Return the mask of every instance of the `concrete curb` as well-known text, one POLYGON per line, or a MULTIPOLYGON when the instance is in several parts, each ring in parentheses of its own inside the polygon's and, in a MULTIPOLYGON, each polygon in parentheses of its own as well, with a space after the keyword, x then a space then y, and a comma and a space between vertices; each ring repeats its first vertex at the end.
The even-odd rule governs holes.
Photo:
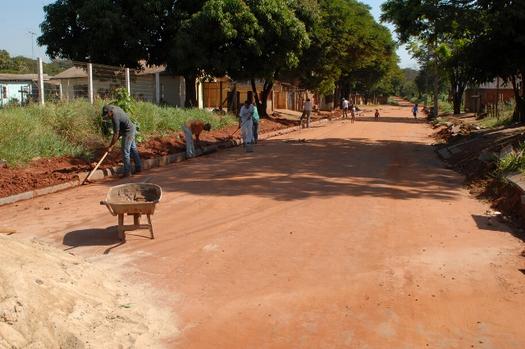
MULTIPOLYGON (((55 185, 17 194, 11 196, 0 198, 0 206, 9 204, 24 200, 27 200, 79 186, 87 176, 89 172, 78 173, 79 179, 55 185)), ((187 160, 185 152, 179 152, 172 154, 143 160, 143 169, 147 170, 168 165, 172 163, 178 163, 187 160)), ((201 150, 197 151, 196 157, 206 155, 217 151, 220 149, 226 149, 242 145, 242 140, 235 139, 223 142, 205 147, 201 150)), ((90 180, 99 180, 116 176, 120 167, 113 167, 95 171, 90 180)), ((265 140, 278 136, 294 132, 302 129, 299 125, 259 135, 260 139, 265 140)), ((314 126, 328 123, 329 119, 323 119, 310 123, 314 126)))

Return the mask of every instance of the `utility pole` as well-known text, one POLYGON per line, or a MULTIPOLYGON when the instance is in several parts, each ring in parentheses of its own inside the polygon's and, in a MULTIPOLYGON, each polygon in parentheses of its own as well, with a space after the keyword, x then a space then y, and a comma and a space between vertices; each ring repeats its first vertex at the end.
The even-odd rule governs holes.
POLYGON ((32 52, 31 58, 34 62, 34 39, 36 35, 36 33, 32 31, 28 31, 28 33, 31 37, 31 45, 32 49, 31 54, 32 52))

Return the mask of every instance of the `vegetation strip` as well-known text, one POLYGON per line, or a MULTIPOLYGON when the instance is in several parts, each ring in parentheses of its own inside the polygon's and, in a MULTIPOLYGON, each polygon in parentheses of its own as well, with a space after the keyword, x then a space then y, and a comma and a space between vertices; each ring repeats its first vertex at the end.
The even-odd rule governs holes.
MULTIPOLYGON (((41 196, 72 188, 79 186, 83 179, 90 172, 84 172, 79 175, 79 179, 55 185, 5 197, 0 198, 0 206, 9 204, 24 200, 32 199, 41 196)), ((143 166, 145 170, 183 161, 187 159, 184 152, 172 154, 144 160, 143 166)), ((197 156, 203 156, 221 149, 225 149, 241 145, 243 140, 238 140, 232 139, 232 140, 205 147, 201 150, 197 152, 197 156)), ((272 138, 281 135, 297 131, 301 129, 300 125, 279 130, 260 135, 261 140, 272 138)), ((93 174, 92 179, 98 180, 115 176, 118 171, 119 167, 114 167, 106 169, 98 170, 93 174)), ((311 123, 311 125, 321 125, 329 121, 326 119, 322 119, 311 123)))

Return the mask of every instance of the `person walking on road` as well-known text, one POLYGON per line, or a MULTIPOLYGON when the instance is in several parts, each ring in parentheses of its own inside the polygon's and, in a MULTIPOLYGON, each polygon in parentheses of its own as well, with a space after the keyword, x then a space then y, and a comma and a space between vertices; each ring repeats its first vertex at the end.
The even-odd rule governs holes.
POLYGON ((351 108, 351 123, 354 123, 355 121, 356 113, 356 109, 354 105, 352 105, 351 108))
POLYGON ((342 100, 343 117, 344 118, 348 118, 349 101, 344 98, 342 100))
POLYGON ((136 127, 127 113, 123 111, 120 107, 113 105, 105 105, 102 110, 103 117, 112 120, 113 136, 111 142, 107 149, 108 153, 116 143, 121 136, 122 138, 122 149, 123 167, 121 177, 126 177, 131 175, 131 157, 133 158, 135 167, 134 168, 135 173, 141 172, 142 168, 141 158, 138 152, 135 139, 136 135, 136 127))
POLYGON ((374 116, 376 120, 378 120, 380 116, 379 110, 377 109, 375 110, 375 114, 374 116))
POLYGON ((312 103, 309 98, 307 98, 303 105, 303 112, 300 118, 300 125, 304 128, 303 120, 305 119, 306 121, 306 127, 309 128, 310 126, 311 117, 312 109, 312 103))
POLYGON ((419 104, 415 103, 412 109, 412 111, 414 119, 417 119, 418 105, 419 104))
POLYGON ((253 114, 252 118, 253 126, 253 143, 256 144, 258 143, 258 133, 260 117, 258 111, 256 104, 254 102, 253 107, 253 114))
POLYGON ((246 100, 240 110, 239 127, 240 128, 243 141, 246 152, 253 152, 252 142, 253 144, 253 120, 254 108, 253 104, 251 104, 249 100, 246 100))

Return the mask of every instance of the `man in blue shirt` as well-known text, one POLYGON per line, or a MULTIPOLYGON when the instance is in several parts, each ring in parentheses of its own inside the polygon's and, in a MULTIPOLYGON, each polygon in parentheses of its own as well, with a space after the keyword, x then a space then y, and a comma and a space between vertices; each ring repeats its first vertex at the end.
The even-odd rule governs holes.
POLYGON ((110 119, 113 127, 113 136, 110 144, 107 149, 109 152, 117 141, 119 137, 122 137, 122 146, 123 166, 122 177, 130 176, 131 170, 130 156, 133 157, 135 164, 135 173, 141 172, 142 168, 140 156, 137 149, 135 140, 136 132, 136 128, 135 126, 128 116, 120 107, 112 105, 105 105, 102 111, 103 117, 110 119))

